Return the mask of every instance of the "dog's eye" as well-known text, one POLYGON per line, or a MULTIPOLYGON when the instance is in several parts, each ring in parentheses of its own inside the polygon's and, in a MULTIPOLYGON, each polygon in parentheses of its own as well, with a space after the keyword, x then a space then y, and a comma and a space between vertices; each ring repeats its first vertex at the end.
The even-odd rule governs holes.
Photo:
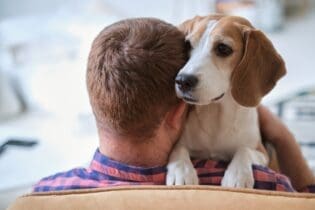
POLYGON ((233 52, 232 48, 227 45, 223 43, 220 43, 216 46, 215 51, 216 55, 222 57, 226 57, 232 54, 233 52))

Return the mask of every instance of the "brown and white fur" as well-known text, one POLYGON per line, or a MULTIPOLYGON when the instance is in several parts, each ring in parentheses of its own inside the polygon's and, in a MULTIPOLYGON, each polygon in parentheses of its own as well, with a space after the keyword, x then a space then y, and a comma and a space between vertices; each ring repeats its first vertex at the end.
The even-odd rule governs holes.
POLYGON ((266 156, 256 149, 261 142, 256 107, 261 99, 265 95, 274 87, 276 83, 286 72, 284 62, 271 43, 261 31, 257 30, 244 18, 231 16, 212 15, 204 17, 196 17, 183 23, 179 28, 185 33, 187 41, 191 43, 192 48, 190 58, 186 65, 181 69, 176 78, 176 89, 177 95, 188 103, 196 105, 189 114, 183 133, 179 141, 175 146, 169 158, 167 178, 166 179, 167 185, 183 185, 198 184, 197 174, 191 162, 190 157, 231 161, 220 184, 227 187, 240 187, 253 188, 254 184, 252 169, 252 164, 267 165, 268 160, 266 156))

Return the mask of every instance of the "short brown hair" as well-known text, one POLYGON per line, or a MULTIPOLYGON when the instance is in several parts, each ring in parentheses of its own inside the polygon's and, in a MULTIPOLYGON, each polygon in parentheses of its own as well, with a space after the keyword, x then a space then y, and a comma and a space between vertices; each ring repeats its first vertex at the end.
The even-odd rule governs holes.
POLYGON ((174 88, 175 84, 174 80, 177 73, 187 60, 188 56, 185 47, 184 35, 174 26, 160 20, 151 18, 137 18, 124 20, 113 24, 103 29, 93 42, 88 61, 87 74, 87 86, 91 104, 96 120, 98 127, 114 129, 117 134, 133 136, 139 138, 152 136, 156 128, 160 123, 162 118, 170 108, 179 101, 176 97, 174 88))

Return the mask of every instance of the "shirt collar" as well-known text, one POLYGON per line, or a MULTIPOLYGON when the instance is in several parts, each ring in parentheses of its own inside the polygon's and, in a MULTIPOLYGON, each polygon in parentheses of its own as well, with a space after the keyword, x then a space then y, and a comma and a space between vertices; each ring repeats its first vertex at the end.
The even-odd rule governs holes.
POLYGON ((118 161, 113 160, 106 156, 100 153, 98 148, 95 153, 92 161, 90 165, 90 169, 96 171, 100 173, 114 178, 121 181, 142 182, 152 184, 165 184, 165 178, 166 168, 165 166, 151 167, 142 167, 134 166, 122 163, 118 161))

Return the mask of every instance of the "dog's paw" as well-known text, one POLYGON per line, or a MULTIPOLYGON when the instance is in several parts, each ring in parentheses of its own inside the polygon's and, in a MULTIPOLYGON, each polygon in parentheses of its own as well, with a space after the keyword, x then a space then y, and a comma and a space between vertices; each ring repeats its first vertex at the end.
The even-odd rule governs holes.
POLYGON ((171 163, 170 162, 167 166, 166 185, 197 185, 199 184, 199 180, 197 174, 197 173, 191 162, 179 161, 171 163))
POLYGON ((253 172, 251 166, 237 166, 232 164, 231 163, 225 172, 221 182, 221 186, 225 187, 244 188, 253 188, 254 186, 255 181, 253 176, 253 172))

